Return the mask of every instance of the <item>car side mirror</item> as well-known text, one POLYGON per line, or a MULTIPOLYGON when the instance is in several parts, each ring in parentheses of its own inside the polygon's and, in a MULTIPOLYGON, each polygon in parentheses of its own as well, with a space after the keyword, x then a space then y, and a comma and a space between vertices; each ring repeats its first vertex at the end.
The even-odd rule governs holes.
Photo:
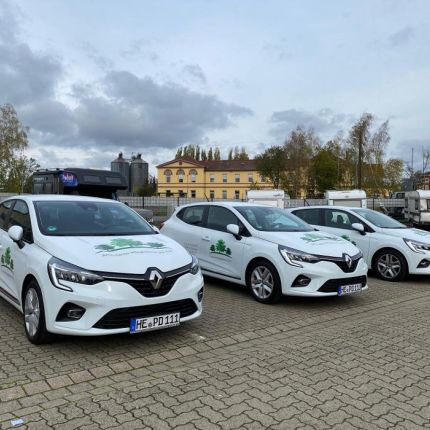
POLYGON ((229 232, 237 238, 235 239, 239 239, 240 237, 240 230, 238 225, 234 224, 228 224, 227 227, 227 231, 229 232))
POLYGON ((24 243, 23 238, 24 232, 22 227, 16 225, 9 228, 8 233, 9 236, 19 247, 21 250, 24 246, 24 243))
POLYGON ((365 235, 365 229, 363 225, 364 224, 358 223, 354 223, 350 226, 355 230, 358 231, 360 234, 365 235))

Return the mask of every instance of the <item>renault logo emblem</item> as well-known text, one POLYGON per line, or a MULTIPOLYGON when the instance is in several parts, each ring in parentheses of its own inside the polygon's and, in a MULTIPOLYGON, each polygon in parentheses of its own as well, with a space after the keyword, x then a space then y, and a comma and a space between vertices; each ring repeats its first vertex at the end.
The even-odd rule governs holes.
POLYGON ((348 267, 349 268, 351 268, 353 263, 352 259, 348 254, 344 254, 344 260, 348 267))
POLYGON ((157 290, 161 287, 163 280, 163 276, 157 271, 159 270, 153 270, 150 272, 149 279, 149 280, 153 288, 153 289, 157 290))

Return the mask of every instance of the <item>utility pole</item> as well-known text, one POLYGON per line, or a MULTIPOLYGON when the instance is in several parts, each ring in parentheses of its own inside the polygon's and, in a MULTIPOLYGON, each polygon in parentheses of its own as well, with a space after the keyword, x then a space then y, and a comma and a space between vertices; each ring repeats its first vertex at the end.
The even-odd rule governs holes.
POLYGON ((361 130, 360 136, 358 144, 358 175, 357 173, 358 179, 358 189, 362 189, 362 168, 363 148, 363 130, 361 130))

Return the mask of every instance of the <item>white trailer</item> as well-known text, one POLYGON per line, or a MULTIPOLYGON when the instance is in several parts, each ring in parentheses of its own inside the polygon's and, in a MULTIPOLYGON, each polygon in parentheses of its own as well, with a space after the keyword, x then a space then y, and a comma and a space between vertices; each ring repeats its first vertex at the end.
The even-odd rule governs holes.
POLYGON ((332 190, 326 191, 325 196, 328 205, 337 205, 342 206, 357 207, 366 208, 367 204, 366 193, 362 190, 355 189, 355 190, 342 191, 332 190))
POLYGON ((285 194, 284 190, 249 190, 247 193, 248 202, 268 205, 273 207, 284 208, 284 199, 289 199, 289 196, 285 194))
POLYGON ((405 216, 408 222, 415 225, 430 225, 430 190, 417 190, 415 191, 410 191, 406 193, 406 199, 405 216))

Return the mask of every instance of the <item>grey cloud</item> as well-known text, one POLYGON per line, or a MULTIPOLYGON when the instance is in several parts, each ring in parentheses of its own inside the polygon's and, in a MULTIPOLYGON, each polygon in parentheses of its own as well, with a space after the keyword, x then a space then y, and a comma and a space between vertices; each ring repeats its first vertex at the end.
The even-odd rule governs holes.
POLYGON ((130 148, 134 146, 172 148, 191 142, 198 143, 204 136, 207 131, 232 126, 235 118, 251 115, 252 111, 240 106, 223 102, 214 96, 197 93, 177 84, 158 84, 149 77, 140 78, 127 71, 107 73, 104 83, 104 96, 83 96, 79 101, 79 105, 75 112, 75 117, 81 138, 101 143, 110 148, 121 146, 130 148))
POLYGON ((415 33, 415 31, 411 26, 407 26, 402 29, 390 35, 388 39, 389 43, 392 47, 396 47, 408 43, 413 37, 415 33))
POLYGON ((350 115, 334 112, 332 109, 324 108, 315 113, 301 110, 291 109, 273 113, 270 119, 272 125, 271 134, 279 138, 284 138, 294 129, 298 126, 306 128, 311 128, 317 133, 335 133, 342 129, 351 125, 354 119, 354 117, 350 115))
POLYGON ((159 55, 155 51, 153 48, 154 41, 150 40, 138 39, 132 41, 128 47, 121 52, 122 57, 127 59, 139 57, 145 59, 155 62, 159 59, 159 55))
POLYGON ((108 70, 113 68, 114 66, 114 61, 111 59, 105 56, 100 54, 92 44, 88 42, 84 42, 86 43, 83 43, 82 48, 87 55, 100 69, 104 70, 108 70))
POLYGON ((182 71, 186 76, 191 78, 194 81, 201 84, 206 84, 207 80, 205 75, 201 67, 197 64, 192 64, 194 65, 188 65, 184 66, 182 71))

